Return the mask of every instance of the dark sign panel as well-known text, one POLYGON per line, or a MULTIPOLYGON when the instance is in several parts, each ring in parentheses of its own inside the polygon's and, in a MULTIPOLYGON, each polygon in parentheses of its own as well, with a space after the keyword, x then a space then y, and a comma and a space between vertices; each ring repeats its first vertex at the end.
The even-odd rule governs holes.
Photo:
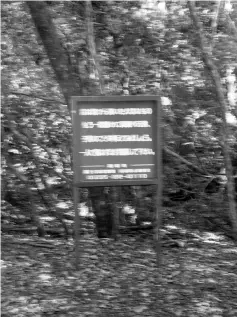
POLYGON ((74 172, 76 184, 80 186, 105 186, 143 184, 154 184, 158 182, 158 166, 160 163, 160 156, 158 152, 160 151, 159 112, 158 96, 119 96, 117 97, 72 97, 73 137, 74 172))

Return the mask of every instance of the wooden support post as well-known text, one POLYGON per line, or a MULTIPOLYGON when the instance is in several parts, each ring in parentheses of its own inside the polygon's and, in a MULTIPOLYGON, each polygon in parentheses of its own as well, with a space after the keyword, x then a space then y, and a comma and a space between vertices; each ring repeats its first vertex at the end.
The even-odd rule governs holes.
POLYGON ((112 222, 112 235, 115 241, 116 240, 118 239, 118 235, 119 217, 119 209, 117 205, 117 197, 118 199, 117 188, 115 187, 111 187, 111 195, 113 212, 112 217, 113 217, 112 222))
POLYGON ((161 105, 162 104, 157 101, 157 117, 156 115, 157 121, 157 143, 156 147, 157 157, 157 179, 159 180, 157 184, 156 197, 155 201, 156 203, 156 212, 155 233, 155 246, 157 263, 157 267, 159 267, 161 263, 161 254, 162 250, 161 243, 161 230, 163 214, 162 209, 162 147, 162 139, 161 118, 162 114, 161 109, 161 105))
POLYGON ((78 187, 74 185, 73 187, 73 191, 74 209, 75 214, 74 223, 74 236, 75 254, 75 265, 77 271, 79 269, 80 257, 80 218, 79 214, 78 205, 80 202, 80 194, 78 193, 79 189, 78 187))

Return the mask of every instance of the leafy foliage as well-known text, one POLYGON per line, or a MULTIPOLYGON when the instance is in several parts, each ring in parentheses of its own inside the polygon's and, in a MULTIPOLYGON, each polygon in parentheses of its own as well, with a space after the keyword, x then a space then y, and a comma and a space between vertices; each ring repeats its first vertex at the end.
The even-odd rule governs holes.
MULTIPOLYGON (((104 86, 104 94, 121 94, 125 83, 129 94, 160 94, 163 102, 164 168, 164 205, 169 206, 201 200, 200 213, 213 205, 215 198, 211 196, 208 188, 212 185, 216 191, 223 189, 225 180, 218 175, 223 172, 223 155, 220 139, 222 126, 216 93, 208 70, 202 61, 195 29, 188 15, 188 9, 185 2, 132 2, 128 1, 118 2, 94 1, 92 5, 92 17, 94 24, 94 38, 104 86)), ((50 204, 46 203, 51 200, 54 210, 56 203, 64 202, 68 204, 65 211, 70 211, 72 170, 71 169, 71 126, 70 117, 61 92, 44 47, 34 28, 28 6, 24 2, 2 3, 2 39, 3 93, 2 123, 3 137, 2 163, 4 188, 2 198, 17 208, 17 212, 24 214, 30 203, 29 197, 25 197, 26 184, 17 176, 14 169, 9 169, 9 164, 15 166, 18 172, 25 175, 28 181, 28 185, 33 192, 39 215, 43 217, 41 209, 43 201, 44 214, 48 214, 50 204)), ((65 54, 68 60, 68 67, 80 85, 82 94, 98 94, 99 78, 95 68, 91 66, 91 57, 88 44, 87 20, 84 2, 46 2, 48 10, 52 17, 65 54)), ((232 11, 227 11, 223 5, 220 6, 216 30, 213 29, 213 13, 217 10, 216 3, 208 2, 198 2, 196 7, 204 27, 205 35, 212 43, 212 54, 224 82, 228 80, 227 75, 229 68, 233 69, 232 77, 236 68, 236 42, 233 33, 229 33, 229 19, 236 19, 236 4, 232 3, 232 11)), ((236 175, 236 118, 235 107, 230 104, 228 116, 233 120, 229 122, 229 141, 234 169, 236 175)), ((120 201, 125 204, 131 200, 133 188, 125 189, 120 201)), ((154 191, 147 187, 140 201, 146 207, 145 200, 154 191)), ((222 211, 227 208, 225 195, 219 207, 222 211)), ((228 98, 228 86, 225 93, 228 98)))
POLYGON ((2 204, 2 316, 9 316, 123 316, 236 316, 236 264, 233 256, 236 252, 235 243, 225 235, 235 239, 228 214, 230 198, 225 168, 232 166, 226 160, 224 133, 232 163, 235 188, 237 193, 237 122, 236 99, 237 4, 232 1, 195 1, 195 15, 190 14, 190 1, 145 1, 62 1, 2 2, 2 115, 2 158, 1 190, 2 204), (79 190, 80 250, 80 272, 75 271, 74 247, 72 237, 76 237, 72 193, 72 154, 71 145, 72 131, 69 98, 72 94, 83 95, 159 94, 162 100, 163 168, 163 209, 158 211, 163 215, 162 228, 159 232, 162 243, 162 259, 157 270, 155 254, 160 256, 150 229, 158 226, 156 216, 156 186, 123 186, 116 189, 104 187, 79 190), (201 21, 202 34, 207 39, 208 53, 221 79, 224 102, 228 101, 224 118, 210 64, 205 60, 197 21, 201 21), (119 231, 114 236, 119 240, 101 239, 113 235, 115 214, 119 223, 119 231))

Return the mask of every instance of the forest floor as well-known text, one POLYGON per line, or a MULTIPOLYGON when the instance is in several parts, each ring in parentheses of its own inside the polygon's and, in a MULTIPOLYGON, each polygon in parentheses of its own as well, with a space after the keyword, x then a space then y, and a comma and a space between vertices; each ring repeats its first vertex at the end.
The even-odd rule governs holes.
POLYGON ((61 238, 39 238, 35 236, 2 234, 2 317, 20 316, 35 316, 44 317, 48 316, 103 317, 157 316, 164 317, 168 316, 197 317, 201 316, 224 317, 237 317, 237 245, 232 240, 217 233, 194 230, 190 231, 171 226, 167 229, 175 239, 163 240, 162 257, 162 262, 158 270, 156 264, 156 257, 152 244, 151 238, 146 234, 121 235, 118 241, 110 239, 98 239, 95 234, 85 234, 81 239, 80 269, 75 271, 75 253, 72 239, 66 241, 61 238))

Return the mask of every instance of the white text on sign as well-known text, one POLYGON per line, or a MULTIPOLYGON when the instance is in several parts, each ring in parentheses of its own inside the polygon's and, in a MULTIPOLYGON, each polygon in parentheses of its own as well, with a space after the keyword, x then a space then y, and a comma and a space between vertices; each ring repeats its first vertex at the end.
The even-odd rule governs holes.
POLYGON ((81 122, 81 124, 82 128, 87 129, 93 129, 94 127, 107 129, 110 128, 149 128, 150 126, 148 122, 148 121, 143 120, 145 121, 99 121, 96 123, 89 121, 91 122, 81 122))
POLYGON ((116 149, 85 149, 84 156, 127 156, 149 155, 155 155, 155 152, 150 148, 137 148, 133 149, 129 148, 124 148, 120 149, 118 148, 116 149))
POLYGON ((152 114, 152 108, 101 108, 103 109, 95 108, 91 108, 89 109, 80 109, 79 111, 79 115, 86 116, 90 116, 90 115, 94 116, 105 115, 145 115, 152 114))
POLYGON ((100 135, 96 136, 92 135, 86 135, 81 137, 82 141, 82 142, 86 143, 101 142, 148 142, 152 141, 152 140, 149 135, 145 134, 147 135, 100 135))

